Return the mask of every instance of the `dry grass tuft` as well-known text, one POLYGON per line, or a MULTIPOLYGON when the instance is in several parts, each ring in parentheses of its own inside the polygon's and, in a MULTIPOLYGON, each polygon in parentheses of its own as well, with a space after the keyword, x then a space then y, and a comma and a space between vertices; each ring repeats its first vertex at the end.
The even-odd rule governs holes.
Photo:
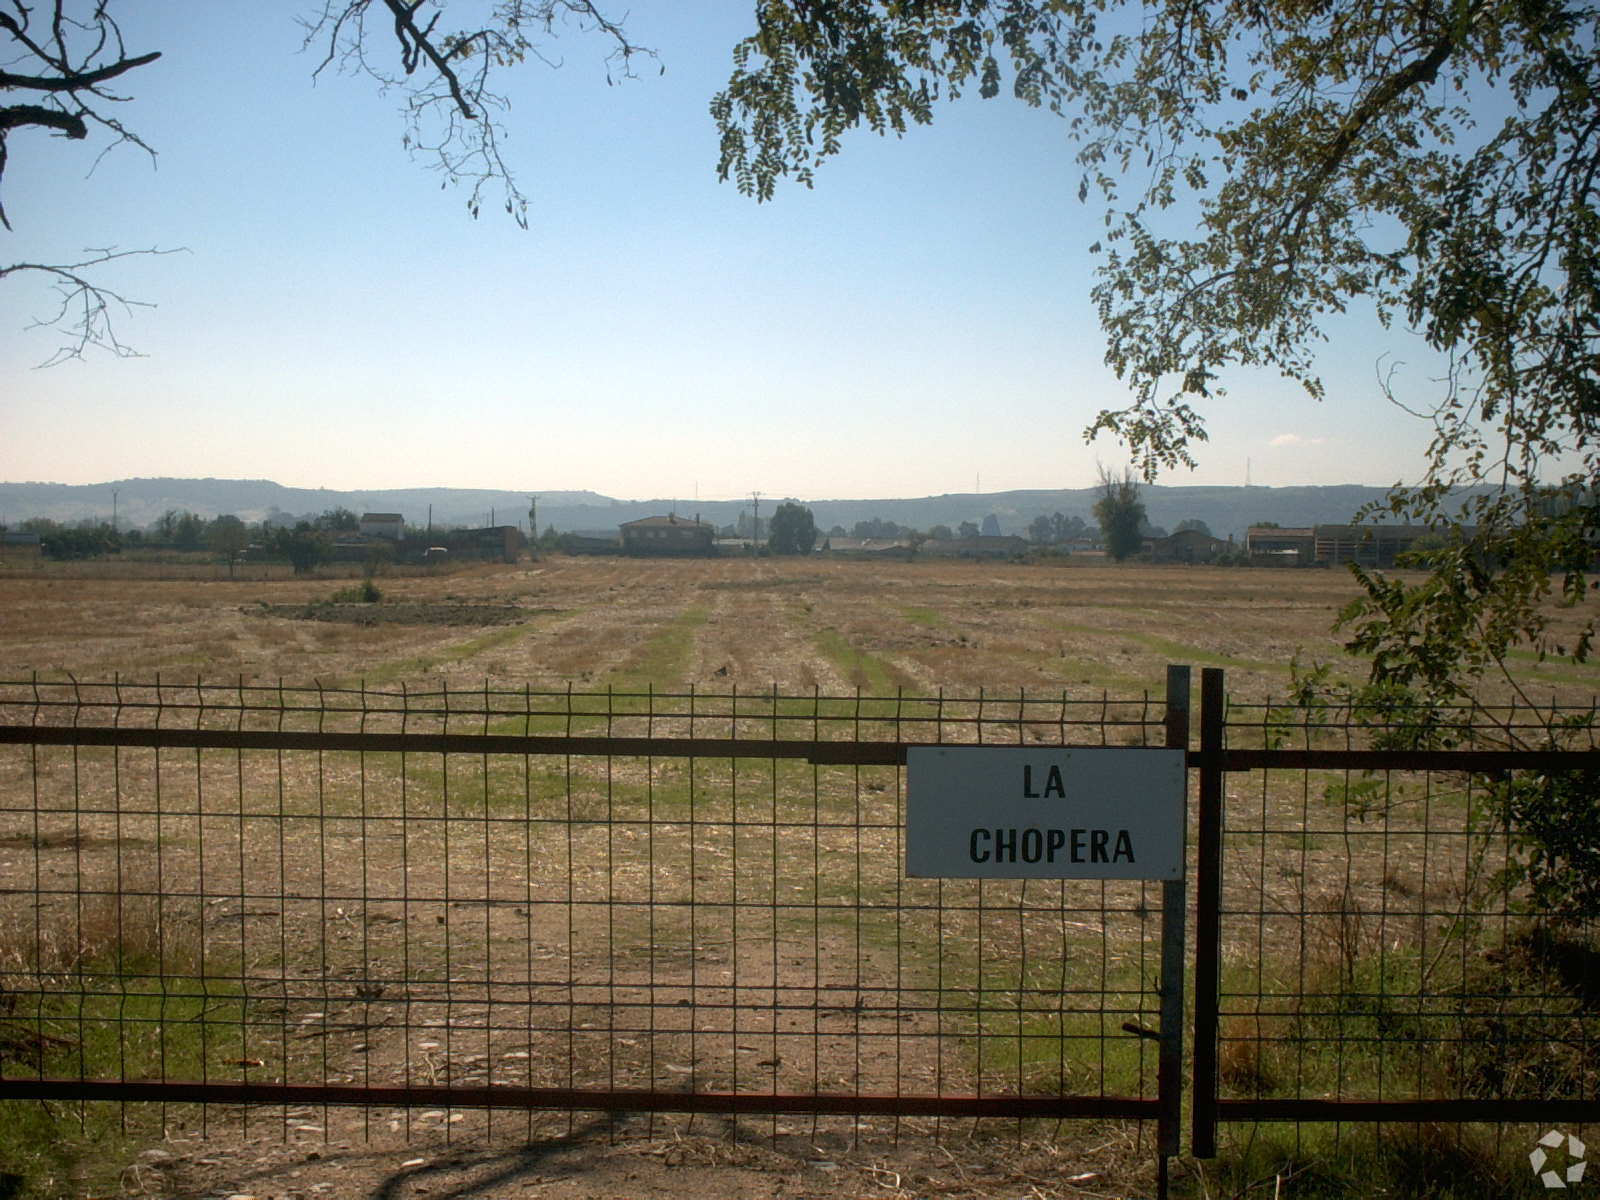
POLYGON ((159 894, 154 864, 141 864, 125 874, 120 888, 114 891, 89 892, 28 910, 9 908, 0 912, 0 977, 12 972, 35 977, 69 975, 92 969, 122 974, 191 974, 201 959, 197 903, 159 894))

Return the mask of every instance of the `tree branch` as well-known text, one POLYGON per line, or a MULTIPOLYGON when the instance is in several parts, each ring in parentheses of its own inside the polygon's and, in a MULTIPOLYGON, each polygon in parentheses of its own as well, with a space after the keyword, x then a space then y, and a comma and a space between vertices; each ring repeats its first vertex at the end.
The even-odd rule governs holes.
POLYGON ((57 129, 70 139, 77 140, 87 137, 87 126, 80 115, 38 105, 18 105, 0 109, 0 141, 3 141, 6 131, 16 128, 32 125, 57 129))
POLYGON ((1304 224, 1314 206, 1324 195, 1324 188, 1342 166, 1364 129, 1411 88, 1432 83, 1440 69, 1460 43, 1453 31, 1444 34, 1430 47, 1424 56, 1409 63, 1377 85, 1348 116, 1328 146, 1311 177, 1299 184, 1300 199, 1287 211, 1280 227, 1286 230, 1297 229, 1304 224))
POLYGON ((423 0, 416 0, 416 4, 408 4, 403 0, 385 0, 386 5, 394 15, 396 36, 400 42, 406 73, 410 74, 416 69, 418 52, 427 57, 445 82, 457 107, 467 120, 476 120, 478 116, 464 94, 457 74, 431 40, 430 36, 438 18, 431 22, 426 30, 418 29, 413 16, 423 0))
POLYGON ((122 60, 91 71, 65 72, 57 78, 18 75, 0 71, 0 87, 48 92, 76 91, 82 89, 92 89, 101 83, 159 59, 162 52, 156 51, 139 56, 122 60))
POLYGON ((88 271, 123 258, 184 252, 184 248, 168 249, 155 248, 127 251, 105 248, 87 250, 82 260, 61 264, 22 262, 0 266, 0 280, 25 272, 43 275, 53 282, 60 300, 54 315, 34 319, 28 329, 62 325, 68 332, 68 340, 39 366, 49 366, 70 359, 82 359, 87 351, 98 347, 118 357, 139 357, 139 352, 119 340, 113 320, 113 310, 120 308, 126 315, 136 308, 155 307, 148 302, 132 300, 90 278, 88 271))

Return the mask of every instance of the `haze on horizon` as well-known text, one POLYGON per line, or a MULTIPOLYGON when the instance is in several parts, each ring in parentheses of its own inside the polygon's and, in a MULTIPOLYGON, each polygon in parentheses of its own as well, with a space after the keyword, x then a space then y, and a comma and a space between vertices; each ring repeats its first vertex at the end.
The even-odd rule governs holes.
MULTIPOLYGON (((1086 487, 1126 457, 1113 441, 1084 445, 1082 431, 1100 408, 1122 403, 1088 299, 1098 212, 1075 201, 1078 175, 1060 122, 1011 100, 960 102, 899 141, 860 134, 810 191, 791 185, 760 207, 715 179, 715 133, 705 108, 750 17, 741 7, 699 0, 632 13, 633 37, 659 50, 667 71, 608 87, 595 43, 574 33, 561 41, 562 69, 524 69, 507 119, 509 156, 531 201, 529 233, 488 211, 479 222, 402 151, 395 107, 365 80, 326 75, 314 85, 292 12, 270 6, 155 6, 128 14, 129 49, 161 49, 164 58, 129 79, 123 119, 159 152, 159 171, 137 149, 117 148, 85 179, 95 149, 32 134, 14 139, 5 191, 13 258, 56 262, 89 246, 185 248, 185 253, 127 260, 109 281, 128 296, 157 304, 121 317, 118 333, 146 357, 36 367, 58 344, 53 331, 25 328, 51 304, 49 290, 11 281, 0 291, 0 394, 6 396, 0 479, 82 484, 149 476, 269 479, 288 486, 357 491, 420 486, 593 491, 619 498, 782 496, 840 499, 1086 487)), ((1332 322, 1324 404, 1271 375, 1236 372, 1206 409, 1212 434, 1197 471, 1166 474, 1163 484, 1388 484, 1417 476, 1431 428, 1383 399, 1380 371, 1426 390, 1429 373, 1417 339, 1354 316, 1332 322)))

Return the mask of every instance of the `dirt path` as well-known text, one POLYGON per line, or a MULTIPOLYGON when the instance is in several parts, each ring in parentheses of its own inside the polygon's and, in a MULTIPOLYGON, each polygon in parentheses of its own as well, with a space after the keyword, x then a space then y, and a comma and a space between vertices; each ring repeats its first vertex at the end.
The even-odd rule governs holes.
MULTIPOLYGON (((721 1122, 700 1118, 689 1128, 670 1118, 625 1117, 542 1115, 531 1122, 531 1137, 485 1139, 480 1114, 458 1114, 470 1129, 445 1136, 436 1119, 413 1113, 411 1139, 404 1140, 404 1119, 385 1117, 364 1128, 360 1114, 329 1113, 322 1134, 303 1129, 245 1139, 215 1131, 204 1140, 177 1137, 146 1151, 123 1173, 124 1196, 169 1196, 177 1200, 314 1200, 318 1198, 493 1200, 510 1196, 549 1200, 910 1200, 916 1196, 952 1200, 1094 1200, 1151 1195, 1154 1187, 1148 1135, 1141 1150, 1131 1129, 1077 1127, 1050 1145, 1022 1143, 1012 1134, 975 1138, 963 1129, 936 1141, 922 1133, 853 1145, 848 1133, 811 1129, 811 1122, 759 1121, 761 1132, 715 1128, 721 1122)), ((291 1124, 324 1126, 323 1115, 302 1113, 291 1124)))

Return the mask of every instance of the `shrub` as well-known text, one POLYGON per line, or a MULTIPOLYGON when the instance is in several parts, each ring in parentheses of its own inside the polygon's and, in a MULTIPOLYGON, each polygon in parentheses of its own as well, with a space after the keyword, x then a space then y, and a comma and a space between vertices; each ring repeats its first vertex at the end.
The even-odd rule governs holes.
POLYGON ((382 593, 373 580, 369 578, 358 584, 336 591, 330 599, 330 603, 356 603, 369 604, 379 602, 382 598, 382 593))

